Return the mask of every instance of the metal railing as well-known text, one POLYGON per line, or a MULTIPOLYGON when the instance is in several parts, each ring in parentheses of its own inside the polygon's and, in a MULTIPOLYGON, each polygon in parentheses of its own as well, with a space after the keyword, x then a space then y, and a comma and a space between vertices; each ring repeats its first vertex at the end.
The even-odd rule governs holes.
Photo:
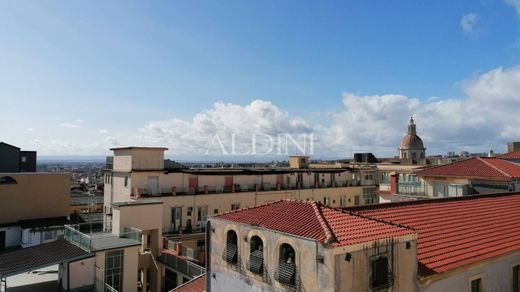
POLYGON ((142 242, 142 231, 136 228, 125 228, 123 233, 117 235, 103 231, 103 226, 102 222, 96 222, 90 223, 68 225, 64 225, 64 238, 70 242, 87 251, 88 253, 96 250, 95 246, 107 239, 114 238, 124 238, 134 240, 140 243, 142 242))
MULTIPOLYGON (((286 183, 261 183, 247 184, 243 183, 239 184, 234 184, 234 186, 226 185, 211 185, 191 187, 176 187, 175 196, 189 195, 204 194, 207 192, 209 194, 214 194, 236 192, 273 191, 278 189, 283 190, 310 189, 318 187, 322 188, 358 186, 362 185, 358 179, 349 181, 318 183, 317 186, 314 182, 286 183)), ((131 193, 131 197, 137 199, 141 197, 160 196, 172 196, 173 194, 172 188, 161 188, 152 193, 148 188, 133 188, 131 193), (139 193, 135 190, 139 189, 139 193)))
POLYGON ((175 271, 180 273, 190 278, 194 278, 206 272, 205 268, 196 264, 181 258, 175 255, 172 255, 167 253, 163 253, 158 259, 160 261, 168 267, 175 271))

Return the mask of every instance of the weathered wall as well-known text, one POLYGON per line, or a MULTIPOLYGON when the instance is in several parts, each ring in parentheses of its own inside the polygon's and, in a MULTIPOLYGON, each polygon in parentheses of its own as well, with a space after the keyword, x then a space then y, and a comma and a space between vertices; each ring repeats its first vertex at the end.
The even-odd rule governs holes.
POLYGON ((289 287, 283 285, 276 280, 275 275, 278 268, 279 250, 282 243, 289 243, 295 250, 296 277, 297 287, 302 291, 334 291, 334 258, 331 249, 325 248, 320 244, 312 240, 301 238, 290 237, 283 234, 268 230, 255 228, 245 225, 241 225, 217 219, 210 219, 211 224, 215 231, 211 233, 211 273, 215 275, 211 280, 211 291, 291 291, 289 287), (263 239, 265 273, 264 277, 254 274, 248 270, 250 245, 250 238, 255 235, 263 239), (225 248, 227 231, 231 229, 238 233, 238 264, 234 265, 227 262, 222 258, 225 248), (323 264, 316 259, 318 255, 323 257, 323 264))
POLYGON ((379 255, 387 257, 389 261, 389 266, 393 276, 393 281, 391 286, 387 289, 382 291, 407 292, 417 291, 417 284, 416 280, 417 270, 417 256, 416 241, 408 237, 402 237, 376 241, 356 246, 355 251, 349 251, 352 257, 349 262, 345 260, 346 252, 335 255, 335 266, 336 284, 335 291, 354 292, 358 292, 369 291, 371 286, 372 268, 372 260, 379 255), (410 242, 410 248, 406 250, 406 241, 410 242))

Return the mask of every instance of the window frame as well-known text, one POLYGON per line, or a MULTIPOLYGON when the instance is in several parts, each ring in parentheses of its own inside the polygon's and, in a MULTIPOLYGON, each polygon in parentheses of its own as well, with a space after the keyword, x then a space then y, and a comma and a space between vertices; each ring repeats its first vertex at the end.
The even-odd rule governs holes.
POLYGON ((520 292, 520 261, 518 262, 516 262, 511 265, 510 274, 511 272, 511 291, 514 292, 520 292), (518 272, 519 279, 518 277, 517 282, 518 280, 517 285, 518 285, 517 290, 513 290, 515 289, 514 284, 514 268, 517 267, 518 267, 519 271, 518 272))
POLYGON ((480 280, 480 287, 479 292, 484 292, 484 276, 483 274, 479 274, 473 276, 468 279, 468 292, 472 292, 472 282, 478 280, 480 280))
POLYGON ((236 230, 232 229, 228 229, 225 234, 226 234, 226 242, 224 254, 224 258, 225 262, 226 262, 233 265, 238 265, 239 263, 239 238, 238 233, 236 230), (229 245, 230 243, 235 245, 236 251, 235 250, 235 255, 233 259, 229 259, 227 254, 228 254, 229 245), (235 236, 235 242, 233 243, 229 240, 230 238, 230 233, 233 233, 235 236))
POLYGON ((277 276, 276 279, 280 284, 285 285, 292 286, 296 286, 296 285, 298 281, 297 277, 298 271, 298 265, 296 261, 297 257, 296 254, 296 250, 293 245, 287 242, 283 242, 278 246, 277 250, 278 254, 277 260, 278 258, 278 265, 276 271, 277 276), (291 258, 290 254, 285 257, 285 255, 283 260, 282 257, 282 250, 284 246, 287 246, 291 248, 293 252, 293 256, 292 259, 294 267, 294 273, 291 278, 292 279, 288 282, 284 281, 281 281, 280 276, 280 271, 281 267, 280 263, 281 263, 291 258))
POLYGON ((249 239, 249 265, 248 270, 253 274, 262 276, 264 274, 265 262, 265 248, 264 239, 258 235, 253 234, 249 239), (262 265, 261 269, 258 273, 254 271, 251 270, 251 256, 254 251, 259 250, 257 246, 262 246, 262 251, 261 249, 262 255, 262 265), (256 242, 257 248, 253 250, 253 246, 254 242, 256 242), (258 238, 258 243, 256 239, 256 238, 258 238))
POLYGON ((118 291, 123 291, 124 271, 124 249, 120 249, 118 250, 114 250, 106 251, 105 254, 104 278, 104 284, 108 284, 109 286, 118 291), (114 281, 115 277, 119 277, 119 283, 118 287, 114 287, 114 281), (118 258, 119 267, 116 266, 116 258, 118 258), (110 277, 111 279, 111 283, 107 283, 107 279, 110 277), (110 258, 112 261, 112 267, 109 267, 110 258))

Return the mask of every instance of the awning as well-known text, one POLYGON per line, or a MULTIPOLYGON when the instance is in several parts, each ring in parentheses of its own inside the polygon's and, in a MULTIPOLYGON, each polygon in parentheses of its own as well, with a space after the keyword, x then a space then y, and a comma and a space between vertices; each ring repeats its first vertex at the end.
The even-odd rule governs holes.
POLYGON ((41 268, 66 262, 74 261, 94 256, 94 254, 87 252, 64 239, 60 239, 53 242, 47 243, 32 247, 10 251, 0 253, 0 279, 41 268))

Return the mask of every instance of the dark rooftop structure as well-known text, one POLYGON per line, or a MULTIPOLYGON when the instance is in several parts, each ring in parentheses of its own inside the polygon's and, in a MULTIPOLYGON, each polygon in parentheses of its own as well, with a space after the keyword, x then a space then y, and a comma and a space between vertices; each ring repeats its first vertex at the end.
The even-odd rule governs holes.
POLYGON ((18 147, 2 142, 0 142, 0 173, 30 172, 36 172, 37 151, 23 151, 18 147))

